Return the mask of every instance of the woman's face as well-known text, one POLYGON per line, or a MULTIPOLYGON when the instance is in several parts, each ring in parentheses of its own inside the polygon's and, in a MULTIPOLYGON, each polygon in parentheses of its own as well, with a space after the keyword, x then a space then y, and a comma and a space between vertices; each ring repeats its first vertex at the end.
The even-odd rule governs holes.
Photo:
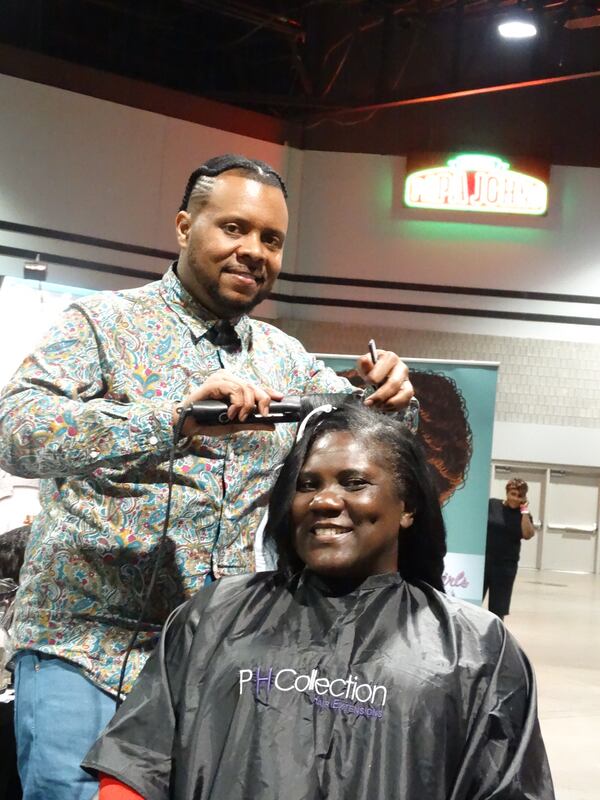
POLYGON ((521 504, 525 502, 526 494, 521 490, 514 488, 509 488, 506 493, 506 505, 513 509, 519 508, 521 504))
POLYGON ((398 496, 393 480, 392 470, 384 455, 376 456, 374 450, 348 432, 331 432, 323 435, 314 443, 301 470, 292 504, 292 516, 295 550, 302 561, 315 573, 338 578, 362 579, 372 575, 398 571, 398 536, 401 528, 408 528, 412 522, 412 514, 406 513, 404 502, 398 496))

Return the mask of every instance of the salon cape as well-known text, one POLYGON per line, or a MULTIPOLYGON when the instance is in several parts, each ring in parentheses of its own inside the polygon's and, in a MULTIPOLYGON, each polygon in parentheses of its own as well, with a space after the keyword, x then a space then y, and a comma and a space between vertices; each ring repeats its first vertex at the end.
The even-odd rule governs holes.
POLYGON ((86 769, 114 776, 150 800, 318 800, 537 800, 554 798, 549 769, 537 719, 535 680, 528 660, 499 620, 484 610, 445 596, 425 584, 411 585, 396 574, 373 576, 348 595, 334 596, 316 575, 305 571, 289 581, 274 573, 225 578, 206 588, 171 615, 160 643, 128 698, 83 762, 86 769))

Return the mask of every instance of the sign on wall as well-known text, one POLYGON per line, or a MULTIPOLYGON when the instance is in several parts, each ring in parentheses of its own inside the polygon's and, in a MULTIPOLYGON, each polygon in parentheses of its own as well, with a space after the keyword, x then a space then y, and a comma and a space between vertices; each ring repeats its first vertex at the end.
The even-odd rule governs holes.
POLYGON ((548 206, 549 165, 538 161, 515 159, 513 163, 506 159, 492 155, 477 153, 458 154, 415 154, 408 157, 404 193, 404 204, 413 208, 506 214, 541 215, 546 213, 548 206))
MULTIPOLYGON (((497 375, 497 365, 488 363, 417 360, 406 359, 415 391, 421 407, 418 435, 435 472, 447 531, 448 552, 445 561, 444 583, 447 594, 481 604, 484 571, 493 428, 497 375)), ((363 385, 355 367, 357 357, 319 354, 326 364, 358 385, 363 385)))

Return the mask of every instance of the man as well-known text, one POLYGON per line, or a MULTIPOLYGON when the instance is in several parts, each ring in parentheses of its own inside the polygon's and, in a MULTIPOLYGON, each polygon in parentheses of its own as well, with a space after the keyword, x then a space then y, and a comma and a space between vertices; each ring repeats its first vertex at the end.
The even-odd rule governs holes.
MULTIPOLYGON (((15 613, 17 713, 17 740, 25 800, 85 800, 96 790, 78 764, 112 713, 125 649, 142 614, 142 630, 127 665, 124 689, 129 690, 170 611, 209 580, 254 568, 253 538, 281 463, 292 446, 295 425, 251 426, 243 424, 254 405, 265 415, 271 401, 287 395, 351 390, 348 384, 309 355, 298 342, 271 326, 246 316, 267 295, 279 274, 288 219, 283 180, 265 163, 229 155, 211 159, 191 175, 176 222, 180 256, 162 280, 134 290, 93 296, 73 305, 36 351, 27 358, 0 398, 0 463, 13 472, 41 479, 42 511, 34 522, 15 613), (176 454, 169 532, 154 590, 149 598, 149 586, 165 517, 169 456, 180 408, 205 398, 227 401, 232 426, 203 427, 186 418, 176 454)), ((404 407, 412 394, 405 366, 394 353, 379 351, 376 365, 365 355, 357 363, 367 380, 379 387, 367 402, 391 409, 404 407)))

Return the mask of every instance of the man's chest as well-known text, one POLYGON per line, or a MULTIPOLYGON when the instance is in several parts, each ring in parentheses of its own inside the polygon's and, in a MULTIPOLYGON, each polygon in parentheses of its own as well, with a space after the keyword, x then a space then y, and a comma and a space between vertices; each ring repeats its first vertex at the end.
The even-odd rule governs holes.
POLYGON ((234 352, 216 347, 204 336, 197 336, 176 318, 164 314, 155 320, 140 318, 125 326, 119 325, 118 336, 112 331, 100 331, 103 356, 103 369, 108 395, 121 400, 136 397, 178 399, 205 381, 212 374, 220 370, 226 370, 245 382, 257 385, 266 385, 284 392, 298 391, 305 376, 296 376, 290 368, 290 360, 284 350, 259 340, 254 346, 251 340, 234 352))

